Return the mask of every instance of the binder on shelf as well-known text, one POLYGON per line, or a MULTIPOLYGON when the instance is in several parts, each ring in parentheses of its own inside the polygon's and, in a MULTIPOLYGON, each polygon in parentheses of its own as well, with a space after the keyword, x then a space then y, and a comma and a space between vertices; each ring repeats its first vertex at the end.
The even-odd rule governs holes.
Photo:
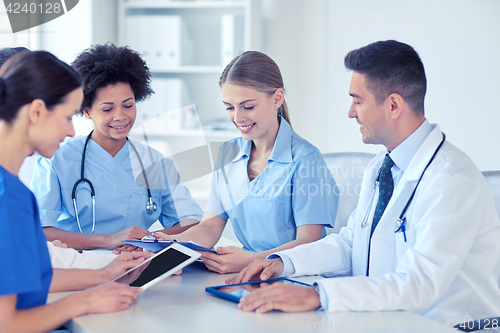
POLYGON ((244 20, 243 16, 236 15, 230 14, 225 14, 221 16, 221 65, 224 67, 235 57, 240 54, 244 51, 244 20))
POLYGON ((149 99, 143 102, 138 105, 138 113, 137 120, 143 124, 147 134, 156 135, 164 134, 168 131, 173 131, 180 130, 184 125, 184 116, 185 112, 183 108, 184 103, 187 99, 187 91, 185 83, 181 78, 154 78, 151 83, 152 89, 156 92, 149 99))
POLYGON ((125 25, 126 29, 125 35, 126 37, 125 43, 133 49, 139 52, 143 57, 151 71, 160 71, 192 64, 193 50, 193 44, 189 35, 182 17, 178 15, 130 15, 126 17, 125 25), (151 33, 151 26, 161 33, 155 34, 151 33))

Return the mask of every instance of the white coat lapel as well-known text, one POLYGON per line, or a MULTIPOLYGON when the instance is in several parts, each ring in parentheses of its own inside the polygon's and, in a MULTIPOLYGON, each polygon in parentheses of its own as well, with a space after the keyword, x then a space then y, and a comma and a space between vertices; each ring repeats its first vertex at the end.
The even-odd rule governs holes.
MULTIPOLYGON (((396 247, 394 234, 396 222, 408 201, 419 179, 440 143, 442 139, 442 132, 436 124, 435 127, 425 140, 411 161, 394 191, 393 195, 373 234, 371 239, 370 260, 370 276, 377 276, 394 270, 397 264, 395 253, 395 246, 396 247)), ((407 230, 408 224, 412 221, 407 221, 407 230)))
MULTIPOLYGON (((368 255, 368 244, 371 228, 369 223, 365 228, 361 226, 364 217, 367 211, 371 209, 370 205, 371 197, 374 192, 374 185, 376 178, 386 152, 380 152, 368 165, 363 178, 359 201, 356 210, 353 229, 354 229, 353 249, 352 253, 353 275, 365 275, 366 271, 368 255)), ((368 216, 368 221, 371 221, 372 215, 368 216)), ((372 204, 375 205, 376 195, 372 204)))

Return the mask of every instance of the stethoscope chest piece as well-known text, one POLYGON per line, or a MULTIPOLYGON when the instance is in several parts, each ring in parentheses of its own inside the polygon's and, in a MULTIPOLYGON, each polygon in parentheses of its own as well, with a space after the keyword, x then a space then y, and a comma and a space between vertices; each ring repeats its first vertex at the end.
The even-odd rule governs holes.
POLYGON ((148 215, 152 215, 153 212, 157 210, 157 206, 155 202, 153 202, 151 197, 149 197, 148 201, 146 203, 146 211, 148 215))

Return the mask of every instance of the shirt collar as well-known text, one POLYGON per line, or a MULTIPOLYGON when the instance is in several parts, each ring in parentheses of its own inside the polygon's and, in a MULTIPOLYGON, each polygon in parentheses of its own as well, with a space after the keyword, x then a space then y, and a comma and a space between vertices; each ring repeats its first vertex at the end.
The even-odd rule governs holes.
MULTIPOLYGON (((292 132, 291 127, 285 119, 280 116, 278 116, 280 122, 280 126, 278 131, 272 151, 267 161, 274 161, 279 162, 288 163, 292 162, 291 147, 291 142, 292 132)), ((233 159, 233 161, 237 160, 244 156, 249 157, 251 152, 252 144, 252 140, 242 140, 241 149, 240 153, 233 159)))
POLYGON ((285 163, 292 163, 291 147, 291 143, 292 133, 291 127, 285 119, 280 116, 279 115, 280 125, 273 149, 267 161, 273 161, 285 163))
POLYGON ((423 123, 407 138, 392 151, 388 154, 394 162, 401 171, 405 172, 412 159, 415 155, 422 144, 433 129, 432 125, 425 119, 423 123))

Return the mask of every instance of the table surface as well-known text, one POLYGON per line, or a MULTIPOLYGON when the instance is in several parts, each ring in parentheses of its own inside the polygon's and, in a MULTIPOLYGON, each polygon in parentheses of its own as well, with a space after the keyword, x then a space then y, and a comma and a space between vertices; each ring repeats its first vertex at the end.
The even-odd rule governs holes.
MULTIPOLYGON (((224 280, 231 275, 222 275, 210 272, 200 262, 196 262, 185 268, 180 276, 172 276, 154 285, 139 296, 139 302, 126 311, 114 313, 82 316, 65 324, 73 333, 88 332, 96 333, 125 332, 202 332, 206 333, 245 332, 259 333, 274 332, 319 331, 337 330, 359 332, 374 331, 378 332, 403 330, 407 332, 458 332, 441 324, 411 312, 402 311, 390 312, 353 312, 331 313, 323 311, 314 311, 303 313, 286 313, 275 311, 264 314, 249 313, 238 310, 235 303, 212 295, 205 292, 205 287, 224 284, 224 280)), ((68 293, 55 293, 49 295, 49 300, 56 301, 68 293)), ((319 278, 316 276, 297 279, 309 283, 319 278)))

